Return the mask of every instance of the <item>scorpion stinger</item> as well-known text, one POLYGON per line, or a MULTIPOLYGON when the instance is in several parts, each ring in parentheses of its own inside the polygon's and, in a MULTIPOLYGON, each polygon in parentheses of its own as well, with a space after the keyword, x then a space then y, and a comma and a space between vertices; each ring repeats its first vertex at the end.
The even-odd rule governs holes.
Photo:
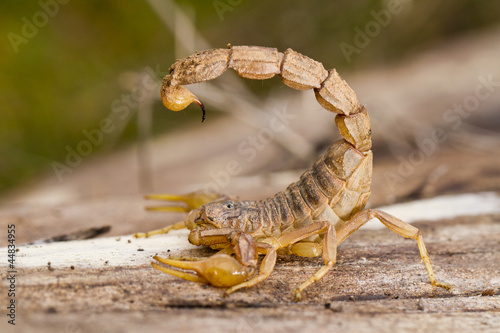
POLYGON ((335 265, 338 245, 372 218, 376 218, 388 228, 401 236, 415 240, 432 285, 451 290, 451 285, 437 281, 420 231, 413 226, 387 213, 373 209, 364 209, 369 197, 372 177, 372 161, 370 120, 366 108, 359 103, 355 93, 334 69, 326 70, 321 63, 290 49, 282 53, 274 48, 251 46, 231 46, 226 49, 214 49, 201 52, 180 60, 171 66, 169 75, 164 78, 161 93, 163 104, 172 111, 180 111, 194 101, 201 106, 205 117, 203 104, 184 85, 213 80, 230 68, 245 78, 263 80, 278 74, 285 85, 298 90, 313 89, 318 102, 324 109, 336 113, 335 122, 343 139, 332 144, 326 153, 317 160, 310 169, 304 172, 298 181, 289 185, 287 189, 268 199, 255 201, 237 201, 222 195, 216 195, 199 192, 178 196, 156 196, 152 198, 170 201, 173 205, 160 210, 171 211, 185 210, 188 214, 184 221, 153 232, 135 235, 141 237, 168 232, 173 229, 188 228, 190 232, 188 239, 193 245, 208 246, 221 252, 201 261, 191 262, 155 257, 157 261, 174 268, 190 270, 186 272, 153 263, 154 267, 164 272, 187 280, 229 287, 225 293, 231 293, 241 288, 253 286, 269 277, 274 269, 278 250, 304 257, 322 256, 325 265, 295 289, 295 300, 300 300, 304 289, 322 278, 335 265), (257 255, 265 255, 257 272, 257 255))
POLYGON ((202 120, 201 122, 203 123, 206 117, 205 109, 203 104, 201 101, 199 104, 202 110, 202 120))
POLYGON ((182 86, 173 86, 171 83, 165 84, 165 79, 161 91, 161 98, 163 103, 165 107, 173 111, 180 111, 187 107, 190 104, 194 102, 200 106, 202 110, 202 123, 205 119, 205 109, 203 103, 191 92, 186 88, 182 86))

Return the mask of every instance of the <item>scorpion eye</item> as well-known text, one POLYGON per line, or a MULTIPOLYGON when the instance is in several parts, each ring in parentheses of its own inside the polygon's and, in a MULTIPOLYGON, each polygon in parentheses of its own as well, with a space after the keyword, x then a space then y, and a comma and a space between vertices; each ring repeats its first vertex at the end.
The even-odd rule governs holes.
POLYGON ((235 206, 231 203, 230 203, 226 205, 226 208, 231 209, 235 206))

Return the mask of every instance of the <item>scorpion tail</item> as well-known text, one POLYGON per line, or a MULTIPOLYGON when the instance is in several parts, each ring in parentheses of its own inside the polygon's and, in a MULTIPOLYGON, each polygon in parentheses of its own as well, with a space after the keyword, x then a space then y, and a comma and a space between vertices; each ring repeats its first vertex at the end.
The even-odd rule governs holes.
POLYGON ((356 94, 351 88, 333 68, 329 73, 328 77, 321 83, 321 88, 314 89, 317 100, 322 107, 330 111, 338 113, 335 119, 338 128, 343 138, 357 149, 361 151, 367 151, 371 149, 371 132, 370 121, 365 107, 359 104, 356 94))
MULTIPOLYGON (((215 79, 221 75, 229 68, 235 70, 237 74, 245 78, 263 80, 279 75, 284 84, 296 90, 314 89, 316 97, 320 105, 327 110, 337 113, 336 122, 342 136, 357 149, 361 151, 368 151, 371 147, 371 133, 369 119, 364 107, 360 105, 354 91, 340 76, 335 69, 326 70, 321 63, 290 49, 285 50, 282 54, 275 48, 255 46, 233 46, 229 45, 229 49, 214 49, 200 52, 176 62, 170 69, 170 73, 164 77, 161 92, 163 104, 170 110, 179 111, 194 102, 200 106, 205 114, 203 105, 198 98, 183 86, 215 79)), ((203 114, 202 121, 206 118, 203 114)))

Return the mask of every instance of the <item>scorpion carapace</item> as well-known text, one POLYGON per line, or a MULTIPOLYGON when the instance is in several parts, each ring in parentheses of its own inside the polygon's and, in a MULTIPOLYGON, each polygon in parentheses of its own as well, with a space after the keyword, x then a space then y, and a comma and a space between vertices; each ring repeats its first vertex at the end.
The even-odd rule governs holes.
POLYGON ((193 102, 203 105, 184 85, 212 80, 223 74, 228 67, 234 69, 240 76, 251 79, 266 79, 278 74, 284 84, 298 90, 314 89, 317 100, 324 109, 336 113, 335 122, 343 138, 329 147, 328 151, 314 163, 311 169, 303 173, 299 180, 271 198, 258 201, 237 201, 220 194, 196 192, 185 195, 160 195, 149 197, 183 204, 156 208, 165 211, 185 211, 189 214, 184 221, 150 233, 136 234, 137 237, 166 233, 173 229, 190 228, 189 240, 192 244, 212 247, 221 250, 215 255, 200 261, 185 261, 154 257, 157 261, 182 270, 175 269, 153 262, 154 267, 166 273, 192 281, 227 287, 228 294, 244 287, 253 286, 269 277, 274 268, 277 256, 277 250, 305 257, 323 256, 324 266, 308 279, 295 289, 295 299, 300 301, 302 290, 323 277, 335 263, 337 246, 370 219, 377 218, 387 227, 402 236, 416 240, 432 285, 450 289, 450 285, 436 281, 422 236, 418 229, 384 212, 373 209, 363 210, 369 197, 372 172, 371 134, 369 118, 365 108, 360 105, 354 92, 334 69, 327 71, 322 64, 290 49, 282 53, 274 48, 251 46, 230 46, 226 49, 214 49, 201 52, 180 60, 171 66, 169 74, 164 78, 161 90, 162 102, 169 110, 180 111, 193 102), (259 253, 265 256, 257 272, 259 253))

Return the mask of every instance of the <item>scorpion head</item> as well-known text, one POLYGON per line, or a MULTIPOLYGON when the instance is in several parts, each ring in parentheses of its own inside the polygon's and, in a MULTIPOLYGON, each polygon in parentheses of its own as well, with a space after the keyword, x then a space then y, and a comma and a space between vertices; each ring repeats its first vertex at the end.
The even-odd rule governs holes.
POLYGON ((208 224, 215 228, 228 228, 237 229, 243 231, 252 231, 250 230, 245 230, 252 226, 248 225, 257 220, 259 210, 254 201, 242 201, 224 200, 222 201, 218 201, 212 202, 201 207, 194 221, 195 224, 208 224))
POLYGON ((191 230, 190 240, 194 245, 199 245, 199 233, 204 230, 215 229, 232 229, 247 232, 252 232, 254 228, 257 224, 259 211, 255 203, 251 201, 244 201, 222 200, 209 203, 191 211, 185 221, 187 228, 191 230))

